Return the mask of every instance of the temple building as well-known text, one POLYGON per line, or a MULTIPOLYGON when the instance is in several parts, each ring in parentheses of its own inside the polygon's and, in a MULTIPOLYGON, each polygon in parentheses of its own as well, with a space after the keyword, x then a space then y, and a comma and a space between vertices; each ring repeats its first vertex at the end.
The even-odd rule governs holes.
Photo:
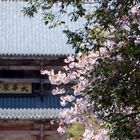
POLYGON ((55 96, 51 94, 52 86, 49 81, 47 75, 41 75, 40 70, 48 69, 49 70, 53 69, 57 71, 61 69, 64 64, 63 60, 68 55, 74 53, 74 51, 70 46, 66 45, 67 40, 66 36, 62 32, 64 27, 60 26, 54 29, 50 29, 46 26, 42 20, 41 14, 36 14, 34 18, 25 17, 22 12, 23 7, 27 6, 27 2, 17 1, 4 1, 0 1, 0 140, 61 140, 65 139, 65 136, 60 136, 57 132, 57 124, 51 125, 49 120, 59 118, 59 112, 66 108, 61 107, 60 100, 60 96, 58 95, 55 96))

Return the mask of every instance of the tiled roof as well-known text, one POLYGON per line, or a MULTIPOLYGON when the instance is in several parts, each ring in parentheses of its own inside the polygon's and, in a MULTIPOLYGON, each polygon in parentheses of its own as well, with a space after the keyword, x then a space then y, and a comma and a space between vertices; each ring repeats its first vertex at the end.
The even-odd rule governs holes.
MULTIPOLYGON (((0 95, 0 118, 5 119, 12 119, 10 118, 17 119, 40 119, 55 118, 60 117, 59 113, 64 109, 60 104, 60 96, 58 95, 55 96, 51 94, 46 95, 9 95, 0 95)), ((69 107, 68 105, 65 109, 69 107)))
POLYGON ((60 109, 58 108, 63 108, 60 103, 60 97, 59 95, 55 95, 55 96, 50 93, 51 94, 45 95, 26 95, 28 94, 24 95, 0 95, 0 108, 19 108, 17 109, 24 108, 55 108, 60 109))
MULTIPOLYGON (((74 51, 70 45, 66 45, 67 39, 67 38, 62 32, 64 28, 63 26, 57 26, 59 27, 53 29, 49 29, 48 26, 46 26, 42 20, 42 18, 41 14, 36 14, 34 18, 31 18, 24 16, 22 12, 21 13, 22 8, 27 6, 27 2, 4 2, 0 1, 0 55, 67 55, 73 53, 74 53, 74 51)), ((82 25, 82 22, 77 23, 71 23, 65 16, 64 18, 70 27, 72 29, 73 29, 82 25)))
POLYGON ((29 109, 31 108, 27 109, 2 109, 0 107, 0 119, 46 119, 57 118, 61 117, 60 112, 64 110, 65 109, 29 109))

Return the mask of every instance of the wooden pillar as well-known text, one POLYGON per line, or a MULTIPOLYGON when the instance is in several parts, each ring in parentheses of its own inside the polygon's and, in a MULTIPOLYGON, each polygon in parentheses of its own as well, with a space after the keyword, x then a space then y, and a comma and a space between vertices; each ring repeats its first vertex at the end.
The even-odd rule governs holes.
POLYGON ((40 125, 40 140, 44 140, 45 133, 44 132, 44 124, 42 122, 40 125))

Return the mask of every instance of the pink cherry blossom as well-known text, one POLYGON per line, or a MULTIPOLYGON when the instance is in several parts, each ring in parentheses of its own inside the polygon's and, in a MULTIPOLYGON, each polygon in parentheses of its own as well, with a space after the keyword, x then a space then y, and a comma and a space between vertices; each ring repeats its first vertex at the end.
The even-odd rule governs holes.
POLYGON ((131 8, 131 13, 134 14, 139 14, 140 12, 140 4, 138 4, 134 6, 131 8))
POLYGON ((92 140, 94 135, 93 130, 94 129, 87 129, 89 128, 85 129, 85 131, 83 135, 83 139, 81 140, 92 140))
POLYGON ((56 130, 61 134, 64 134, 66 130, 65 126, 58 126, 60 127, 56 130))
POLYGON ((110 140, 107 134, 108 133, 106 129, 100 129, 98 134, 93 137, 95 140, 110 140))
MULTIPOLYGON (((110 52, 118 51, 124 46, 126 42, 124 40, 122 41, 117 42, 113 39, 111 38, 115 38, 115 31, 116 31, 115 27, 111 26, 110 27, 110 31, 105 31, 104 36, 109 39, 104 41, 99 49, 95 51, 95 50, 88 51, 87 53, 80 52, 75 55, 70 55, 63 61, 67 64, 63 67, 63 71, 59 71, 55 74, 54 70, 49 71, 47 70, 41 71, 42 74, 47 74, 51 83, 51 84, 58 85, 72 84, 72 85, 69 90, 74 94, 70 96, 69 92, 65 91, 65 88, 57 87, 51 91, 53 95, 62 94, 61 97, 61 105, 65 107, 68 103, 72 103, 72 107, 61 112, 60 115, 62 119, 59 120, 59 125, 58 132, 61 134, 65 133, 67 125, 70 124, 81 124, 86 127, 85 128, 85 129, 82 140, 109 140, 108 131, 107 129, 101 128, 100 129, 97 134, 93 130, 94 123, 93 125, 91 121, 88 121, 93 118, 95 122, 99 124, 99 125, 103 123, 103 120, 99 120, 98 113, 97 112, 93 112, 94 107, 94 103, 89 100, 89 95, 85 94, 85 90, 95 85, 97 80, 100 80, 101 76, 96 77, 96 79, 94 77, 90 76, 90 72, 94 72, 96 64, 97 66, 98 64, 98 60, 101 59, 105 60, 106 58, 111 60, 114 61, 123 61, 123 58, 121 54, 113 56, 110 55, 110 52)), ((121 24, 120 28, 124 30, 128 33, 129 37, 127 39, 131 38, 134 39, 134 44, 139 44, 140 40, 140 37, 137 35, 133 36, 129 35, 131 24, 135 24, 139 25, 139 22, 134 18, 133 20, 133 15, 139 14, 139 10, 138 5, 137 6, 133 6, 130 11, 130 15, 128 16, 132 17, 132 21, 130 22, 127 18, 118 22, 118 24, 121 24)), ((121 107, 117 109, 123 113, 123 114, 127 114, 131 113, 133 109, 129 107, 123 108, 122 109, 121 107)), ((89 47, 93 48, 95 46, 91 46, 88 44, 82 43, 80 47, 81 48, 89 47)), ((106 110, 105 115, 106 116, 108 116, 108 111, 110 110, 106 110)), ((114 104, 110 109, 112 109, 114 105, 116 109, 118 107, 114 104)))
POLYGON ((76 58, 72 55, 70 55, 67 57, 68 58, 64 60, 65 63, 69 63, 74 61, 75 59, 76 58))
POLYGON ((66 92, 64 88, 60 88, 56 87, 56 88, 52 90, 52 94, 54 95, 63 94, 66 92))

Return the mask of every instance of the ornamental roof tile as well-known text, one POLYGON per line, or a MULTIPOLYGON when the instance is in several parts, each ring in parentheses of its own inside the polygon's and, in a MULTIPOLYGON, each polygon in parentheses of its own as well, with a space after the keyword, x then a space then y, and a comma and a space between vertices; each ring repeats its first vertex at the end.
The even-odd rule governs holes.
POLYGON ((2 109, 0 107, 0 119, 48 119, 55 118, 59 118, 61 117, 60 112, 64 111, 64 109, 29 109, 31 108, 27 109, 2 109))
MULTIPOLYGON (((25 109, 32 108, 48 108, 53 109, 51 108, 56 108, 58 109, 63 108, 60 103, 60 95, 52 95, 51 93, 47 95, 26 95, 28 94, 24 95, 0 95, 0 108, 19 108, 17 109, 23 108, 27 108, 25 109)), ((65 106, 68 107, 70 106, 65 106)))
POLYGON ((61 117, 59 113, 65 109, 67 109, 70 107, 69 105, 65 107, 65 108, 60 105, 60 95, 57 95, 55 96, 51 94, 47 94, 49 95, 0 95, 0 118, 3 119, 41 119, 56 118, 61 117))

